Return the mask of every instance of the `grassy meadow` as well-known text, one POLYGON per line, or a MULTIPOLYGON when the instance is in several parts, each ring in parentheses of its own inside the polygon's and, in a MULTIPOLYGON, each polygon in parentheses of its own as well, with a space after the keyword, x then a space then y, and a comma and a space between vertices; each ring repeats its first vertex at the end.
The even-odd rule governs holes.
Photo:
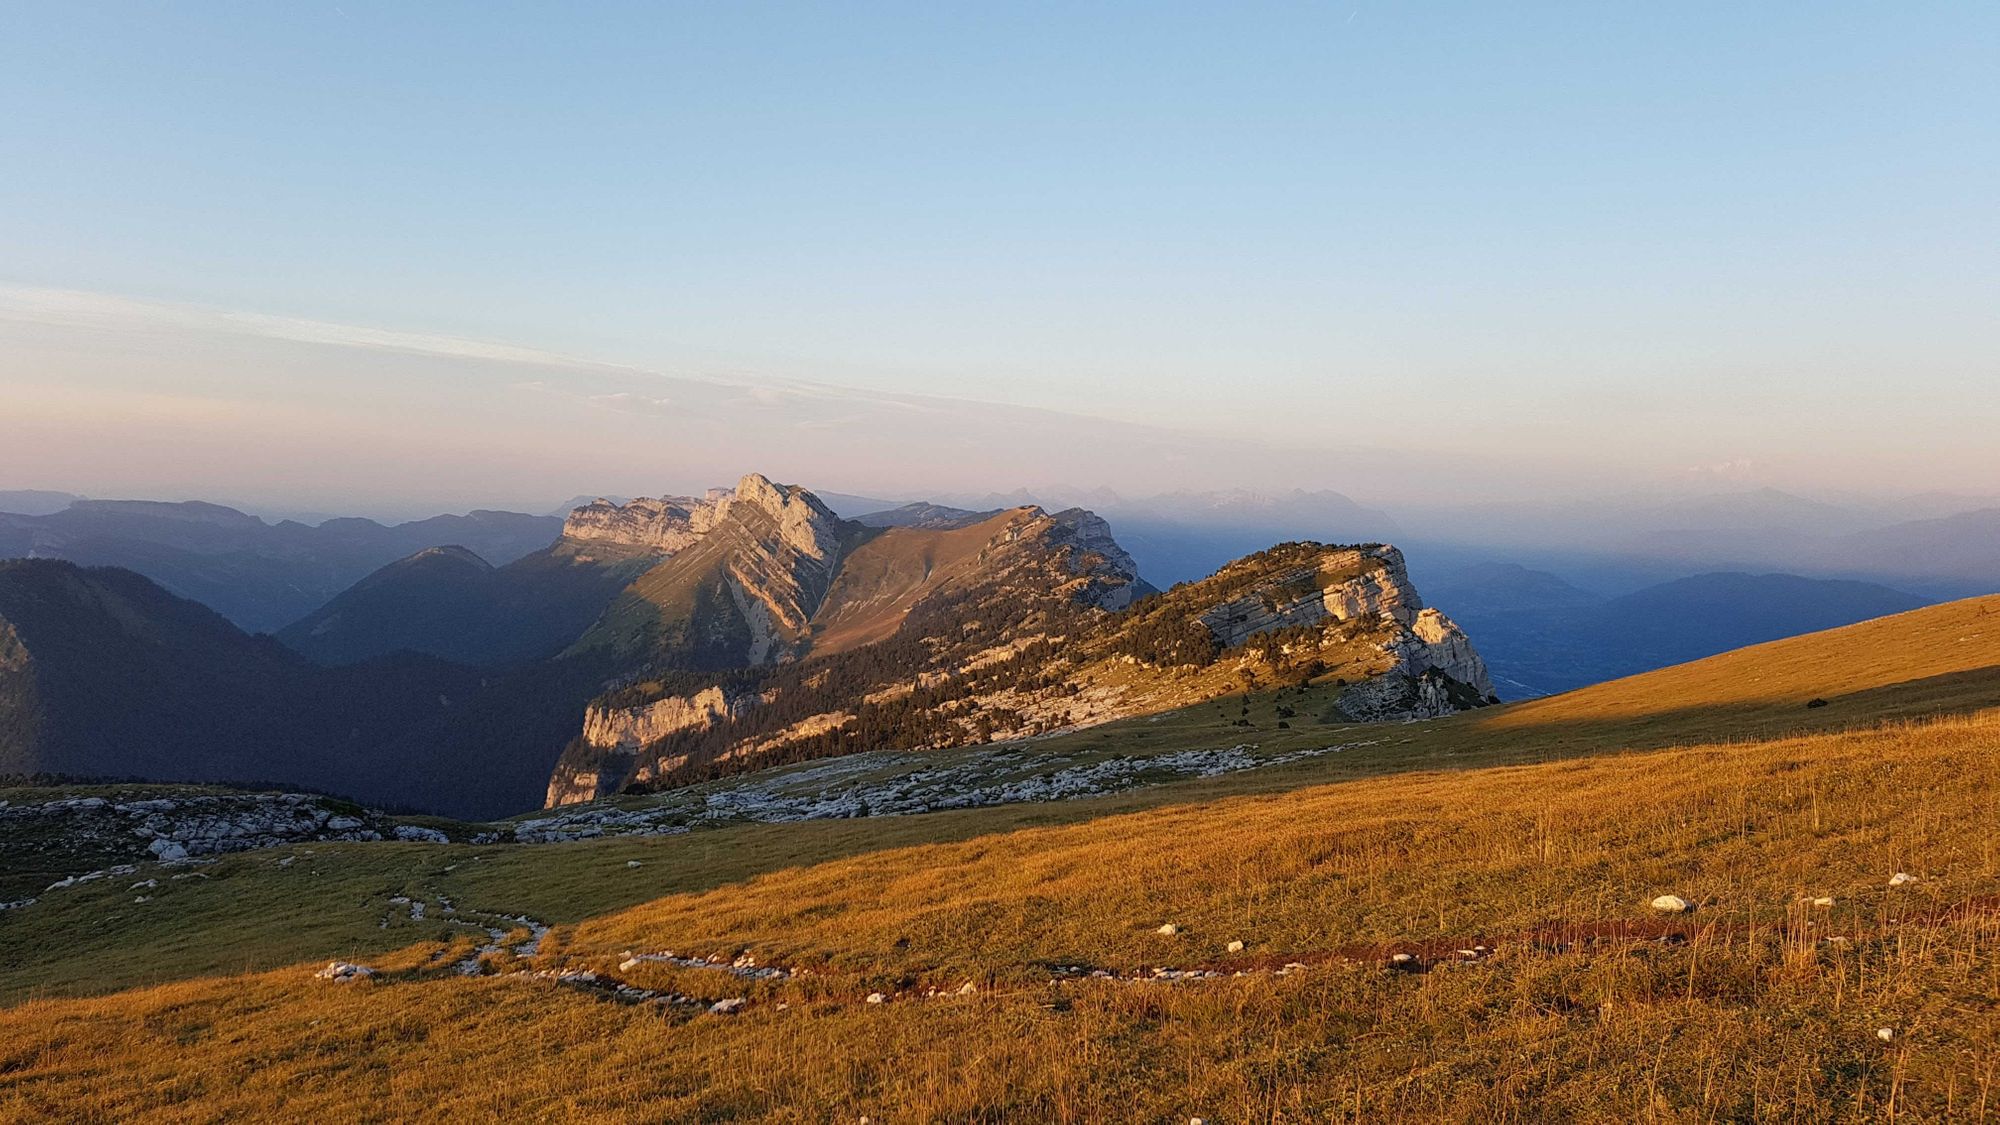
POLYGON ((1315 689, 1215 704, 1045 740, 1051 753, 1136 753, 1255 740, 1268 750, 1370 738, 1376 745, 1287 765, 1082 801, 532 846, 321 844, 232 856, 135 904, 124 884, 79 890, 0 918, 0 1118, 399 1120, 464 1115, 632 1121, 1431 1121, 1985 1120, 2000 1108, 2000 628, 2000 598, 1963 602, 1753 649, 1552 698, 1421 724, 1360 728, 1318 721, 1315 689), (450 967, 475 944, 464 927, 391 909, 397 895, 555 923, 532 968, 584 970, 707 999, 747 996, 741 1015, 622 1002, 523 973, 461 976, 450 967), (759 981, 653 961, 621 970, 628 953, 669 950, 791 967, 792 977, 759 981), (373 982, 334 986, 309 975, 332 956, 380 969, 373 982), (1646 906, 1656 894, 1681 895, 1695 910, 1666 916, 1646 906), (1158 968, 1213 970, 1208 980, 1144 980, 1158 968))

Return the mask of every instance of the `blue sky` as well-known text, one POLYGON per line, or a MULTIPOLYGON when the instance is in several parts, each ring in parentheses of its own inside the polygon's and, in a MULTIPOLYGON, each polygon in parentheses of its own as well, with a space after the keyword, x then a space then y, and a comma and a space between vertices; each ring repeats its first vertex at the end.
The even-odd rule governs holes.
MULTIPOLYGON (((755 387, 824 383, 871 404, 919 395, 1109 419, 1243 452, 1175 472, 1228 487, 1323 468, 1307 485, 1394 491, 1354 467, 1386 455, 1432 466, 1411 492, 1511 492, 1652 481, 1714 465, 1783 486, 2000 489, 1988 434, 2000 411, 2000 5, 1962 4, 413 5, 339 4, 10 4, 0 51, 0 280, 17 294, 0 312, 0 486, 203 489, 284 457, 283 427, 333 427, 346 448, 382 459, 385 479, 318 482, 329 499, 416 486, 429 462, 409 419, 428 416, 454 458, 511 455, 505 489, 634 491, 659 478, 730 479, 744 467, 677 449, 673 394, 644 394, 646 374, 755 387), (582 460, 558 454, 595 424, 517 388, 551 380, 510 358, 458 353, 450 378, 356 360, 371 332, 511 344, 626 371, 637 390, 577 389, 577 402, 659 401, 628 453, 582 460), (240 313, 355 329, 284 361, 219 340, 216 318, 240 313), (106 298, 93 321, 38 322, 51 290, 106 298), (205 466, 131 452, 152 417, 205 466), (149 307, 139 336, 104 310, 149 307)), ((1035 485, 1041 437, 944 466, 849 458, 831 441, 800 469, 833 487, 1035 485)), ((1106 461, 1064 460, 1062 474, 1138 487, 1132 451, 1107 442, 1106 461)), ((1002 414, 988 443, 1038 429, 1002 414)), ((852 438, 880 437, 881 418, 859 409, 852 438)))

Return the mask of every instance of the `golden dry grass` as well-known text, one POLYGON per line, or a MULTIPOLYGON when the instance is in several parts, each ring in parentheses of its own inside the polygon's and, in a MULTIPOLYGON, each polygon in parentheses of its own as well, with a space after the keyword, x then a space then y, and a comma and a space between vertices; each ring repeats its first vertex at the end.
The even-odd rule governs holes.
POLYGON ((744 1016, 663 1015, 528 979, 456 979, 427 966, 440 947, 420 941, 374 963, 395 971, 371 986, 322 986, 298 968, 174 984, 93 999, 36 999, 0 1013, 0 1114, 179 1120, 331 1116, 398 1120, 476 1114, 600 1120, 1148 1121, 1461 1120, 1978 1120, 2000 1113, 2000 759, 1988 601, 1952 605, 1501 711, 1416 728, 1394 757, 1327 784, 1246 776, 1041 812, 1061 823, 1027 826, 1027 809, 765 830, 770 854, 728 865, 709 833, 709 874, 687 866, 689 838, 519 850, 524 868, 470 870, 479 894, 562 899, 532 858, 594 856, 543 962, 609 970, 628 948, 735 954, 817 969, 814 976, 747 987, 716 972, 639 969, 634 982, 757 998, 744 1016), (1050 964, 1129 969, 1207 964, 1252 975, 1176 984, 1052 979, 1050 964), (619 910, 611 855, 644 856, 665 894, 619 910), (1389 973, 1378 958, 1398 948, 1433 956, 1472 943, 1493 946, 1489 960, 1389 973), (1662 923, 1643 904, 1664 891, 1698 902, 1694 915, 1662 923), (922 999, 971 978, 977 997, 922 999), (1313 967, 1281 978, 1263 970, 1294 959, 1313 967), (881 1007, 858 1002, 878 988, 896 997, 881 1007))

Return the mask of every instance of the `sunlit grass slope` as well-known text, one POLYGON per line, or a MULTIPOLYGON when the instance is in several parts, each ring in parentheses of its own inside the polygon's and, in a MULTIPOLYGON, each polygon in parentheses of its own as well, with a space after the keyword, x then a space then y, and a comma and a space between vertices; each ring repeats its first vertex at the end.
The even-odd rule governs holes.
MULTIPOLYGON (((319 956, 367 954, 386 976, 368 986, 320 985, 298 966, 81 999, 30 999, 0 1014, 0 1115, 433 1117, 455 1113, 646 1120, 1384 1120, 1775 1120, 1972 1119, 2000 1110, 2000 769, 2000 637, 1989 598, 1778 643, 1552 699, 1437 723, 1377 729, 1394 742, 1305 764, 1087 802, 531 848, 315 848, 316 876, 256 855, 217 866, 216 892, 324 931, 319 956), (721 974, 638 967, 634 984, 754 998, 740 1017, 655 1013, 521 977, 460 979, 437 967, 447 934, 374 929, 380 896, 415 884, 488 909, 521 910, 559 923, 537 964, 615 972, 628 949, 752 955, 814 974, 746 985, 721 974), (1181 983, 1056 979, 1059 964, 1128 972, 1206 966, 1250 975, 1181 983), (1662 892, 1690 899, 1696 912, 1664 919, 1644 905, 1662 892), (1384 958, 1400 950, 1430 971, 1391 972, 1384 958), (1481 945, 1493 955, 1460 965, 1453 951, 1481 945)), ((11 991, 88 987, 87 966, 118 976, 148 956, 144 926, 0 974, 11 991)), ((1214 745, 1245 730, 1209 706, 1049 743, 1074 752, 1106 737, 1214 745)), ((1281 732, 1253 700, 1258 737, 1329 741, 1332 728, 1299 722, 1281 732)), ((218 932, 250 966, 280 964, 247 926, 218 932)), ((179 971, 229 970, 189 955, 179 971)), ((65 928, 89 933, 83 902, 65 928)), ((223 917, 222 896, 194 913, 223 917)))

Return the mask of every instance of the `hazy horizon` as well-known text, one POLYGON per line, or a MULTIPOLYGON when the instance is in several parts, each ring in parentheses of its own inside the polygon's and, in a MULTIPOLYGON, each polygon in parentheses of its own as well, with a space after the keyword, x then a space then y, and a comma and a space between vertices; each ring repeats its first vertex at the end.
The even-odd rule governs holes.
POLYGON ((393 513, 552 505, 573 494, 696 491, 752 470, 830 490, 894 497, 997 491, 1332 490, 1389 509, 1772 486, 1806 496, 2000 495, 1996 224, 1996 9, 1948 5, 1673 9, 1287 7, 978 11, 649 8, 583 28, 552 14, 351 3, 307 9, 203 12, 72 6, 24 11, 0 56, 0 165, 0 485, 110 496, 204 497, 291 511, 393 513))

